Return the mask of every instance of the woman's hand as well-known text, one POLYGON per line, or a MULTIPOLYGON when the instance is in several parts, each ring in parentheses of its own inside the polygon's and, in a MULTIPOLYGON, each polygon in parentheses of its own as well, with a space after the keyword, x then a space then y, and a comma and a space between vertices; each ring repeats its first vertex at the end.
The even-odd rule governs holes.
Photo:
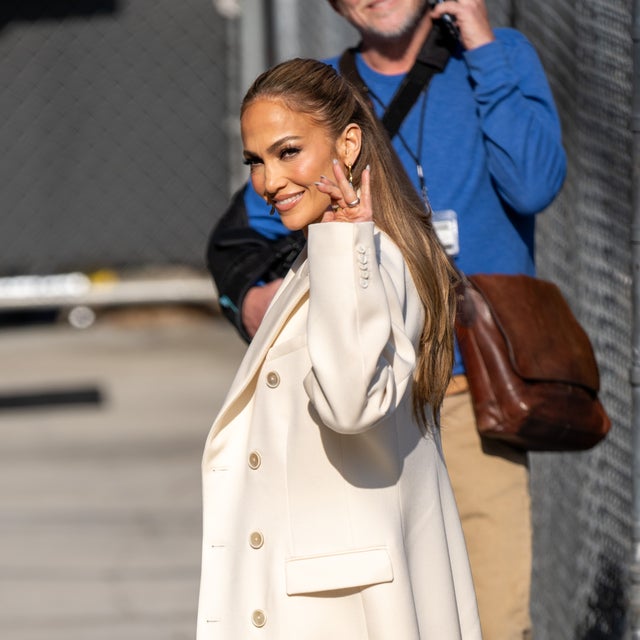
POLYGON ((324 213, 321 222, 339 221, 346 222, 358 222, 371 221, 373 217, 370 188, 370 169, 368 165, 361 174, 361 186, 358 194, 347 178, 340 163, 334 159, 333 164, 334 181, 322 175, 319 181, 315 183, 319 191, 330 196, 331 200, 331 208, 324 213))

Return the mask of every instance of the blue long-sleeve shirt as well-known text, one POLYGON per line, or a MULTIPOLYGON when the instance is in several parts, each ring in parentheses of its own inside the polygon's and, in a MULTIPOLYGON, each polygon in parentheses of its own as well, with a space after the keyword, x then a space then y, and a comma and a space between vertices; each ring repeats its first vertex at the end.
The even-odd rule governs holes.
MULTIPOLYGON (((559 119, 543 68, 533 47, 523 35, 512 29, 495 29, 496 40, 471 51, 462 51, 452 56, 443 72, 434 76, 426 93, 422 94, 405 119, 393 144, 415 187, 420 190, 415 157, 420 159, 431 206, 434 211, 451 210, 456 211, 459 233, 458 267, 465 273, 534 273, 534 214, 545 208, 560 190, 566 171, 566 158, 562 145, 559 119)), ((371 92, 376 113, 381 116, 405 74, 388 76, 372 71, 358 54, 356 60, 358 70, 371 92)), ((276 238, 288 232, 276 216, 271 217, 263 200, 249 186, 244 196, 251 225, 268 238, 276 238)), ((457 354, 454 373, 464 370, 457 354)), ((337 68, 338 61, 336 57, 326 61, 337 68)))

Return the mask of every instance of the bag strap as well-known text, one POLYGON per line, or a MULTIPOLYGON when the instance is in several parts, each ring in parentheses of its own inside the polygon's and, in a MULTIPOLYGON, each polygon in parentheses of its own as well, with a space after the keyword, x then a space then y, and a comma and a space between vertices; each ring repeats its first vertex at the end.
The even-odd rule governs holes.
MULTIPOLYGON (((411 70, 407 73, 384 113, 382 123, 391 138, 395 136, 403 121, 423 90, 425 90, 434 75, 444 70, 451 54, 452 40, 447 32, 442 32, 438 24, 434 23, 411 70)), ((357 69, 354 55, 359 51, 361 44, 357 47, 346 49, 339 59, 339 72, 350 81, 363 94, 369 98, 369 90, 357 69)))

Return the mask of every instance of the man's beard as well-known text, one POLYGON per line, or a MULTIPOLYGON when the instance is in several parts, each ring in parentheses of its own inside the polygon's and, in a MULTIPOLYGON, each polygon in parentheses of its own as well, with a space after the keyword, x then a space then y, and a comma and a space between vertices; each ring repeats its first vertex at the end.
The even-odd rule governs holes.
POLYGON ((392 30, 381 30, 374 28, 369 28, 368 30, 370 34, 378 38, 388 39, 400 37, 414 30, 417 25, 422 19, 424 15, 429 8, 429 0, 423 0, 422 4, 410 15, 406 18, 405 22, 392 30))

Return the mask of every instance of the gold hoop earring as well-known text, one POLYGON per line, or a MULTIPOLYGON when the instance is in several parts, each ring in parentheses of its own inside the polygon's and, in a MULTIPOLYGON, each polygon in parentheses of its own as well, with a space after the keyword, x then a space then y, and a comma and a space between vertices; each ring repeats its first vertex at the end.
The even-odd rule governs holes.
POLYGON ((348 180, 351 186, 353 186, 353 185, 352 164, 347 164, 348 176, 348 180))

